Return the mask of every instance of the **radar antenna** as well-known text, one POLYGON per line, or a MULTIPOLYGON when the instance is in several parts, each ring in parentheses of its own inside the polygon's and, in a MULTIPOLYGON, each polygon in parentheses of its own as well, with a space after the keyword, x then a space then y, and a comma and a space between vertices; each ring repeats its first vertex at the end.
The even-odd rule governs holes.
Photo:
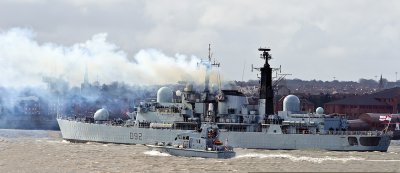
POLYGON ((282 73, 282 68, 280 64, 279 68, 272 68, 272 71, 275 72, 275 76, 272 78, 276 80, 275 81, 272 86, 275 88, 286 76, 291 75, 293 74, 286 73, 282 73))
POLYGON ((266 64, 268 64, 268 60, 272 59, 271 54, 270 56, 269 51, 272 49, 266 48, 259 48, 258 50, 263 52, 264 53, 260 54, 260 58, 265 59, 266 60, 266 64))

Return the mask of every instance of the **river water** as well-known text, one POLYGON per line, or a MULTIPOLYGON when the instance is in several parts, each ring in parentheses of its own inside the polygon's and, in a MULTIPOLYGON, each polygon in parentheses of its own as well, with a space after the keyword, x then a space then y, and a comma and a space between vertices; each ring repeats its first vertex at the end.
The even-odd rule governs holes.
POLYGON ((31 130, 18 130, 0 129, 0 172, 120 172, 282 172, 400 172, 400 141, 392 141, 391 145, 388 152, 342 152, 307 150, 297 150, 293 151, 275 150, 235 149, 237 157, 230 159, 211 159, 178 157, 150 150, 145 146, 139 145, 104 144, 92 142, 82 143, 71 143, 62 139, 59 131, 31 130))

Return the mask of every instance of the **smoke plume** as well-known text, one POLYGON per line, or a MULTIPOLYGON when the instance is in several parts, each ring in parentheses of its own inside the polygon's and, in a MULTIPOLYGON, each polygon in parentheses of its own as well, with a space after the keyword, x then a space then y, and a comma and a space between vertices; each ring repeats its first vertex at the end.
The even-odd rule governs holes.
MULTIPOLYGON (((156 49, 142 49, 131 57, 116 45, 108 41, 106 33, 95 34, 91 39, 68 46, 48 42, 43 44, 36 40, 36 34, 33 30, 24 28, 14 28, 4 31, 0 31, 0 127, 36 129, 41 128, 58 128, 55 120, 56 114, 81 117, 92 116, 94 111, 106 105, 112 117, 126 117, 125 112, 131 111, 138 100, 154 96, 160 84, 173 84, 179 81, 193 82, 202 85, 205 77, 205 64, 199 64, 200 60, 194 56, 183 55, 178 53, 173 56, 168 56, 156 49), (85 83, 82 88, 86 69, 88 69, 89 84, 85 83)), ((219 76, 213 71, 210 78, 210 84, 217 84, 219 76)))
POLYGON ((89 72, 89 78, 92 82, 98 79, 100 83, 109 83, 115 81, 121 81, 134 85, 159 84, 174 83, 181 80, 188 81, 202 82, 204 78, 204 68, 198 68, 197 64, 200 60, 194 56, 183 55, 178 53, 173 56, 168 56, 159 50, 155 49, 145 49, 138 51, 134 56, 130 57, 116 45, 107 41, 107 33, 96 34, 89 40, 69 46, 66 46, 48 42, 46 43, 39 43, 36 39, 36 34, 33 30, 24 28, 13 28, 8 30, 0 32, 0 68, 2 72, 0 76, 0 82, 2 86, 9 87, 32 86, 43 85, 43 77, 49 76, 54 77, 62 76, 72 86, 79 86, 83 81, 86 65, 89 72))

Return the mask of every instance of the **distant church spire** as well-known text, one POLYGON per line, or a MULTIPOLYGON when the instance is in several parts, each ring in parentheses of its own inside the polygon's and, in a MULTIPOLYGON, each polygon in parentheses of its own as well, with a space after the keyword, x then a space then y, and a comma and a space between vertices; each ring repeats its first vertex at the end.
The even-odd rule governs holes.
POLYGON ((86 64, 85 69, 84 80, 84 84, 87 85, 89 84, 88 73, 88 69, 86 64))
POLYGON ((382 79, 382 74, 381 74, 379 82, 378 89, 381 90, 384 88, 383 77, 382 79))
POLYGON ((87 65, 85 65, 85 69, 84 80, 82 84, 81 83, 81 88, 82 92, 87 92, 88 89, 89 91, 90 85, 88 75, 88 70, 87 65))

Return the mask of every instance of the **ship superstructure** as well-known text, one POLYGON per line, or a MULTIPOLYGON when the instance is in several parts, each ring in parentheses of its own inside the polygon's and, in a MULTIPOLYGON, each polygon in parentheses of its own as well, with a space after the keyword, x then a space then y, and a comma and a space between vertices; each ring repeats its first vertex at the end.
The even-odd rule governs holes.
MULTIPOLYGON (((270 149, 316 149, 346 151, 387 151, 390 144, 390 133, 378 131, 347 131, 347 121, 345 117, 337 115, 325 115, 319 107, 315 113, 304 113, 299 110, 299 98, 293 95, 287 96, 284 101, 284 110, 274 114, 273 105, 272 70, 268 62, 271 57, 267 48, 260 48, 261 58, 265 59, 264 67, 259 68, 261 75, 260 97, 258 104, 252 105, 244 94, 236 90, 221 90, 215 95, 209 92, 208 84, 209 77, 207 72, 204 91, 200 93, 194 91, 192 84, 187 84, 183 91, 174 91, 164 86, 157 91, 157 102, 141 102, 134 114, 130 114, 130 119, 125 121, 109 120, 107 110, 101 109, 96 112, 93 120, 59 117, 58 122, 64 139, 75 141, 93 141, 132 144, 153 144, 161 142, 168 143, 173 142, 177 135, 199 129, 203 123, 214 123, 219 129, 219 139, 227 141, 232 147, 270 149), (173 99, 174 94, 181 99, 177 100, 173 99)), ((212 65, 209 55, 208 67, 212 65)))

